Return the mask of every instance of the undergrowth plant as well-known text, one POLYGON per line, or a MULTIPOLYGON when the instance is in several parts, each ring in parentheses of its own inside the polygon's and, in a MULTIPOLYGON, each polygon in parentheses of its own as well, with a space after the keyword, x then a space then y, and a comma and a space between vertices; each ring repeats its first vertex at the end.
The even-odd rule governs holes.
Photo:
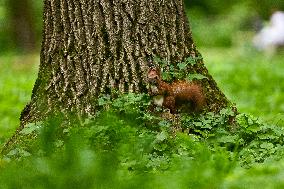
MULTIPOLYGON (((272 125, 267 125, 252 117, 244 114, 235 115, 231 108, 223 109, 219 114, 207 113, 198 115, 180 114, 170 117, 166 111, 158 111, 154 114, 149 109, 151 105, 151 100, 147 94, 119 94, 117 99, 106 95, 98 99, 98 105, 99 109, 94 116, 72 122, 72 126, 63 120, 60 114, 53 116, 42 122, 30 124, 21 131, 20 143, 14 145, 2 158, 0 162, 0 185, 4 188, 69 188, 75 186, 79 188, 195 188, 220 188, 228 186, 237 186, 235 180, 228 179, 233 175, 237 175, 239 180, 245 180, 239 174, 249 172, 245 168, 249 167, 254 168, 264 163, 281 160, 284 152, 283 143, 283 129, 272 125), (17 183, 13 178, 18 176, 17 183)), ((269 174, 265 171, 254 173, 258 175, 269 174)), ((276 169, 275 174, 282 174, 281 169, 276 169)))
POLYGON ((195 65, 202 59, 201 54, 200 56, 194 57, 190 57, 186 58, 183 62, 178 62, 175 67, 171 62, 164 59, 162 59, 158 57, 154 57, 154 61, 156 65, 157 64, 161 70, 161 75, 163 80, 166 81, 170 82, 174 80, 180 80, 184 79, 188 81, 191 81, 195 79, 199 80, 202 79, 206 79, 206 77, 201 74, 197 73, 192 73, 187 70, 194 70, 192 69, 187 69, 195 65))

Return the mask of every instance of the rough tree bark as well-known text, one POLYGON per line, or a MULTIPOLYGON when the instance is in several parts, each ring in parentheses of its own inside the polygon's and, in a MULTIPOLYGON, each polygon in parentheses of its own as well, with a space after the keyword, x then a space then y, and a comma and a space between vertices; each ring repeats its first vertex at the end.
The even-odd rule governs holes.
MULTIPOLYGON (((18 131, 22 129, 26 123, 37 121, 55 111, 67 112, 74 111, 81 115, 94 113, 97 97, 103 93, 108 93, 114 88, 123 92, 147 92, 147 73, 149 68, 148 59, 157 56, 170 61, 173 65, 190 57, 200 56, 193 41, 187 17, 185 13, 183 0, 66 0, 44 0, 44 25, 40 67, 38 77, 33 90, 31 101, 24 109, 21 116, 21 126, 18 131)), ((228 105, 228 101, 224 95, 219 89, 204 65, 203 60, 199 61, 187 71, 202 74, 208 78, 201 81, 206 95, 208 110, 216 112, 228 105)))

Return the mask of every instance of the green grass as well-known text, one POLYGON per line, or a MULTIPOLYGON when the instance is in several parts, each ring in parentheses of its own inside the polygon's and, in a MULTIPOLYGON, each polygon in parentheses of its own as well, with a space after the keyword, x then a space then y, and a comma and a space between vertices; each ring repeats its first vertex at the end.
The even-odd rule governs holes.
POLYGON ((239 112, 248 113, 274 123, 279 122, 283 123, 282 119, 284 119, 284 97, 283 93, 284 89, 284 66, 283 61, 284 55, 276 55, 272 57, 268 57, 247 46, 248 47, 237 48, 221 48, 201 49, 207 68, 217 82, 222 91, 226 94, 229 99, 237 105, 239 112))
POLYGON ((0 144, 4 142, 7 138, 11 136, 15 130, 19 125, 19 119, 21 111, 29 100, 31 96, 31 92, 37 75, 37 66, 39 61, 37 55, 32 55, 20 56, 13 54, 8 54, 6 55, 1 55, 0 58, 0 144))

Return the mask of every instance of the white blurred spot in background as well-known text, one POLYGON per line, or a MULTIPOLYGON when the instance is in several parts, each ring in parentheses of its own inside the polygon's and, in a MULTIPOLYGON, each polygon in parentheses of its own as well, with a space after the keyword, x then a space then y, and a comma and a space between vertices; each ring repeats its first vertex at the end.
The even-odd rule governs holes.
POLYGON ((268 54, 272 54, 276 53, 277 49, 284 47, 284 12, 282 11, 277 11, 273 13, 267 26, 263 27, 254 37, 253 40, 253 44, 258 50, 263 51, 268 54))

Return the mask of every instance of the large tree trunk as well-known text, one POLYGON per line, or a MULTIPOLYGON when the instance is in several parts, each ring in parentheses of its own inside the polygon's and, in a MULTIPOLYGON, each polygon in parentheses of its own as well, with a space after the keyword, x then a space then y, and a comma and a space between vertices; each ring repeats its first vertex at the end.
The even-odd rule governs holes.
MULTIPOLYGON (((166 0, 160 1, 152 0, 44 0, 44 26, 40 68, 38 78, 34 87, 31 101, 22 112, 21 120, 22 126, 29 122, 40 120, 50 113, 58 110, 62 112, 75 111, 82 115, 95 113, 96 98, 101 94, 110 92, 114 88, 123 92, 146 92, 148 64, 148 59, 157 56, 169 60, 173 64, 184 60, 188 57, 195 57, 199 56, 193 41, 187 18, 185 13, 183 0, 166 0)), ((204 75, 208 78, 201 81, 205 92, 209 111, 217 111, 226 106, 228 102, 224 95, 218 88, 215 82, 209 74, 201 59, 193 66, 189 72, 196 72, 204 75)))

